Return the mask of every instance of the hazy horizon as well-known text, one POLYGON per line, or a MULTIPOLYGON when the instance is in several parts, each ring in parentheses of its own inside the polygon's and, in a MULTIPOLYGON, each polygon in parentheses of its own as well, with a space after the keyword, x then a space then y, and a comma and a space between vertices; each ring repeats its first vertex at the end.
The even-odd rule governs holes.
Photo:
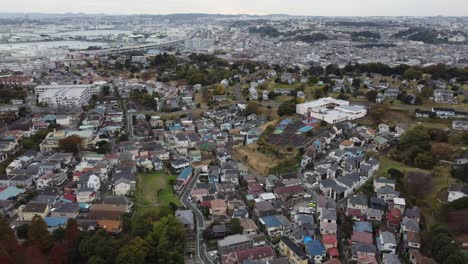
POLYGON ((236 15, 240 14, 255 15, 282 14, 304 16, 440 16, 467 16, 468 0, 448 0, 444 1, 426 0, 329 0, 324 5, 322 1, 314 0, 289 0, 286 5, 283 0, 238 0, 234 2, 219 0, 172 0, 168 1, 158 0, 59 0, 17 0, 3 3, 1 13, 36 13, 53 14, 76 13, 122 15, 136 15, 140 14, 157 15, 162 15, 182 13, 188 14, 195 13, 236 15))

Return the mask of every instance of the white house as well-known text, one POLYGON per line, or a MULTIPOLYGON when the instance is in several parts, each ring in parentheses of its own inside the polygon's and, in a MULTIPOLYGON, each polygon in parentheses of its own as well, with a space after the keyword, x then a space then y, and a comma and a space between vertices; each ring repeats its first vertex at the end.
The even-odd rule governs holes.
POLYGON ((468 197, 468 185, 460 184, 453 184, 449 187, 448 192, 448 202, 452 202, 459 199, 466 197, 468 197))
POLYGON ((98 191, 100 188, 101 187, 100 178, 94 174, 91 174, 87 182, 87 188, 93 189, 94 191, 98 191))

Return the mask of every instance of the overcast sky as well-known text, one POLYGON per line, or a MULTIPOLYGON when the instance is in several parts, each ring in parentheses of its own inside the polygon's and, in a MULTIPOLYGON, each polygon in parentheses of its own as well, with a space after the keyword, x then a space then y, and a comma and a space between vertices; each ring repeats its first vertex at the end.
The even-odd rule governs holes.
POLYGON ((468 16, 468 0, 0 0, 1 4, 0 12, 20 12, 29 13, 33 12, 50 13, 80 12, 85 13, 130 14, 160 14, 183 13, 211 13, 234 14, 279 14, 322 16, 433 16, 437 15, 454 16, 468 16))

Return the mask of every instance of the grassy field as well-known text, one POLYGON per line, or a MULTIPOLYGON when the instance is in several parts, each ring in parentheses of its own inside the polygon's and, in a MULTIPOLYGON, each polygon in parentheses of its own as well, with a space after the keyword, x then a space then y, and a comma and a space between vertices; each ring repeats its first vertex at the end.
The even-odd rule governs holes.
POLYGON ((138 173, 137 185, 135 195, 135 204, 137 212, 145 211, 158 206, 167 206, 171 203, 178 205, 181 203, 173 192, 172 187, 170 181, 175 179, 177 176, 160 173, 138 173))

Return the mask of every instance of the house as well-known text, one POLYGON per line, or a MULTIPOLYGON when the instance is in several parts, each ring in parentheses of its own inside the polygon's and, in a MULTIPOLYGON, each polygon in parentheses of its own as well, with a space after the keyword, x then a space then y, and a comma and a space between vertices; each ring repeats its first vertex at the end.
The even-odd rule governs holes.
POLYGON ((401 211, 399 212, 404 212, 406 207, 406 202, 404 198, 402 198, 396 197, 398 198, 393 198, 393 208, 397 208, 401 211))
POLYGON ((210 207, 211 205, 210 212, 211 214, 215 216, 223 216, 227 214, 227 205, 225 200, 220 199, 217 199, 210 201, 210 207))
POLYGON ((448 192, 448 202, 452 202, 459 199, 466 197, 468 197, 468 185, 460 184, 453 184, 449 187, 448 192))
POLYGON ((409 231, 403 236, 403 240, 406 242, 405 245, 407 249, 420 249, 421 245, 421 240, 419 232, 413 232, 409 231))
POLYGON ((382 210, 372 208, 368 208, 365 213, 365 218, 369 221, 381 221, 382 219, 383 214, 384 214, 382 210))
POLYGON ((414 249, 410 249, 409 252, 409 259, 411 264, 437 264, 437 262, 435 260, 428 257, 422 255, 419 250, 414 249))
POLYGON ((226 264, 232 264, 249 262, 253 262, 268 261, 276 257, 275 251, 273 250, 271 246, 265 245, 266 246, 261 246, 237 251, 222 255, 221 259, 221 263, 226 264))
POLYGON ((113 194, 116 195, 127 195, 134 191, 136 187, 136 176, 130 173, 120 173, 115 175, 114 176, 113 194))
POLYGON ((384 264, 401 264, 401 263, 397 255, 395 254, 389 253, 385 253, 382 255, 382 259, 381 263, 384 264))
POLYGON ((366 244, 373 244, 373 235, 372 233, 364 232, 358 232, 354 231, 352 235, 350 240, 352 245, 353 244, 363 243, 366 244))
POLYGON ((419 234, 420 230, 419 224, 416 220, 407 218, 403 218, 402 222, 401 223, 400 233, 406 234, 408 232, 418 232, 419 234))
POLYGON ((251 236, 252 235, 256 235, 257 233, 258 228, 254 221, 252 219, 246 218, 240 218, 239 221, 240 224, 243 228, 243 234, 251 236))
POLYGON ((79 211, 79 207, 78 204, 74 203, 59 203, 61 204, 56 204, 55 207, 50 210, 51 217, 60 218, 72 219, 76 219, 78 215, 79 211))
POLYGON ((396 239, 394 234, 390 232, 385 231, 380 233, 376 240, 377 240, 377 246, 380 252, 383 253, 390 253, 395 254, 396 249, 397 245, 396 239))
POLYGON ((306 251, 306 253, 312 260, 313 258, 314 263, 321 263, 322 261, 326 256, 326 250, 322 243, 319 241, 311 238, 309 239, 304 239, 304 243, 306 251))
POLYGON ((300 246, 299 246, 286 236, 282 236, 279 243, 279 250, 282 255, 287 257, 290 263, 293 264, 306 264, 308 263, 308 259, 305 253, 300 246))
POLYGON ((411 208, 406 208, 406 209, 403 216, 405 218, 407 218, 415 220, 418 222, 420 221, 421 215, 421 209, 417 206, 415 206, 411 208))
POLYGON ((376 191, 377 195, 377 197, 386 201, 386 202, 391 201, 392 201, 400 195, 400 193, 389 186, 384 186, 376 191))
POLYGON ((367 209, 368 209, 368 203, 369 197, 368 199, 367 195, 360 193, 361 194, 356 194, 350 197, 347 204, 347 208, 350 209, 355 209, 360 211, 362 213, 360 214, 365 214, 367 209))
POLYGON ((195 225, 194 223, 194 219, 193 212, 190 210, 176 210, 175 215, 175 216, 181 224, 183 224, 187 229, 192 230, 193 230, 195 225))
POLYGON ((468 121, 453 121, 452 124, 452 128, 456 130, 467 131, 468 129, 468 121))
POLYGON ((435 89, 433 94, 434 98, 434 100, 436 103, 447 104, 457 104, 458 102, 457 98, 454 96, 454 92, 450 90, 439 89, 435 89))
POLYGON ((384 178, 376 178, 373 183, 375 193, 376 191, 386 186, 390 187, 394 190, 395 190, 396 182, 395 180, 384 178))
POLYGON ((30 202, 25 205, 21 206, 20 207, 18 211, 18 215, 22 221, 32 221, 33 217, 37 215, 43 218, 45 218, 49 213, 50 209, 49 204, 45 203, 38 203, 30 202))
POLYGON ((273 216, 268 216, 262 217, 259 219, 260 223, 264 226, 269 236, 284 235, 289 233, 290 231, 291 224, 289 220, 283 215, 271 215, 273 216))
POLYGON ((177 191, 178 191, 182 190, 191 178, 193 173, 193 170, 191 166, 187 166, 189 167, 185 167, 182 171, 181 170, 176 180, 176 184, 174 186, 174 190, 177 191))
POLYGON ((217 245, 219 253, 222 254, 238 251, 251 248, 253 244, 252 239, 246 235, 237 235, 239 234, 235 235, 228 236, 223 239, 217 241, 217 245))

